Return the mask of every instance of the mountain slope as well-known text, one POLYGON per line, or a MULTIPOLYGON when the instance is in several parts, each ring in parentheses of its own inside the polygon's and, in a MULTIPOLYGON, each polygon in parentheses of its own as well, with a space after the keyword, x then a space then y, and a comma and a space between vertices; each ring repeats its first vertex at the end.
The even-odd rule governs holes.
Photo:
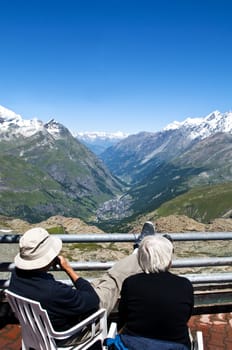
POLYGON ((183 123, 175 122, 170 124, 162 131, 154 133, 149 133, 145 132, 130 136, 104 152, 101 157, 113 174, 133 184, 148 176, 150 172, 155 172, 156 168, 176 158, 202 140, 207 138, 220 132, 227 133, 232 133, 232 112, 221 114, 217 111, 212 113, 204 118, 187 118, 183 123))
POLYGON ((189 181, 190 187, 198 185, 210 184, 231 181, 232 179, 232 174, 231 170, 232 164, 232 134, 220 132, 200 141, 192 147, 189 151, 185 152, 180 156, 173 162, 176 166, 183 168, 186 167, 190 167, 195 169, 200 168, 204 168, 204 170, 201 174, 200 172, 198 177, 189 181))
POLYGON ((174 214, 177 215, 185 215, 201 222, 207 223, 212 220, 221 217, 231 217, 232 199, 232 182, 228 183, 220 184, 217 185, 200 187, 194 188, 184 194, 177 197, 161 205, 154 213, 159 217, 166 216, 174 214))
POLYGON ((52 120, 47 124, 37 121, 24 121, 20 116, 8 113, 5 108, 0 120, 0 160, 2 164, 0 171, 0 214, 18 216, 32 221, 42 219, 55 214, 74 216, 86 219, 93 218, 99 204, 114 197, 116 193, 121 193, 121 185, 109 172, 100 160, 75 138, 71 134, 64 126, 52 120))
POLYGON ((105 225, 132 220, 139 215, 148 213, 158 208, 165 203, 199 186, 215 185, 232 182, 232 112, 222 114, 215 112, 204 118, 187 119, 181 123, 175 122, 169 125, 163 130, 156 133, 144 132, 135 135, 131 135, 106 150, 102 156, 107 165, 120 180, 112 175, 100 160, 87 148, 72 135, 67 128, 53 120, 45 124, 35 119, 27 121, 22 119, 19 115, 0 106, 0 214, 5 215, 17 216, 31 221, 42 220, 53 215, 75 216, 90 221, 103 221, 105 225))
POLYGON ((155 168, 146 178, 142 178, 140 182, 135 184, 128 193, 133 199, 131 208, 135 212, 146 212, 158 207, 163 203, 187 191, 191 188, 204 185, 225 183, 232 180, 232 135, 225 133, 219 133, 200 141, 194 145, 180 156, 155 168), (141 203, 141 194, 143 200, 141 203))
POLYGON ((219 114, 219 112, 215 112, 205 118, 189 119, 182 123, 175 123, 168 126, 164 130, 157 133, 141 133, 137 135, 130 136, 115 146, 105 152, 104 159, 106 163, 114 173, 130 183, 130 188, 124 196, 119 199, 117 206, 126 208, 123 214, 125 218, 131 217, 152 211, 167 201, 175 197, 188 191, 193 187, 214 184, 218 184, 232 181, 232 113, 219 114))

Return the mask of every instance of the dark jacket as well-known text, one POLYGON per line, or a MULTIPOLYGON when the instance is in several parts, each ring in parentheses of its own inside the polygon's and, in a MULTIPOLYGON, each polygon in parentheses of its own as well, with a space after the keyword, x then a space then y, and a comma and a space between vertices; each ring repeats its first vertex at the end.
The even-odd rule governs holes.
POLYGON ((52 274, 46 272, 24 271, 16 268, 12 273, 9 289, 13 292, 27 298, 39 301, 42 307, 47 310, 50 319, 55 330, 65 330, 71 327, 90 314, 98 309, 99 305, 99 298, 95 291, 89 282, 82 278, 78 278, 73 287, 61 282, 55 280, 52 274))
POLYGON ((141 273, 129 277, 124 281, 121 292, 121 299, 119 305, 120 326, 125 325, 124 333, 132 335, 138 335, 144 337, 153 338, 183 344, 190 348, 190 341, 188 331, 187 323, 192 313, 194 301, 192 284, 188 279, 173 274, 169 272, 161 272, 149 274, 141 273))

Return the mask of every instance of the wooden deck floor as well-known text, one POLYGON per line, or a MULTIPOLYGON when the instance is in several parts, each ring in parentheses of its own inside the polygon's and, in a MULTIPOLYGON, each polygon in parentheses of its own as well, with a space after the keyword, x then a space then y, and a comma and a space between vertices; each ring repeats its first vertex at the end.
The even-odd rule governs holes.
MULTIPOLYGON (((193 316, 190 320, 189 325, 193 333, 197 330, 202 330, 203 334, 204 342, 204 350, 232 350, 232 313, 225 313, 223 314, 217 314, 205 315, 193 316)), ((0 330, 0 350, 20 350, 21 346, 21 337, 20 326, 16 325, 8 325, 0 330)))

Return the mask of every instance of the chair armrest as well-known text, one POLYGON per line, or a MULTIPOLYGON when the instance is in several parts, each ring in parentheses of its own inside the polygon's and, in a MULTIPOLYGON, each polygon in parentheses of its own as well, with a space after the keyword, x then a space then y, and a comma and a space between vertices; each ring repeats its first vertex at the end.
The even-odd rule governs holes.
POLYGON ((197 331, 196 333, 196 337, 198 348, 198 350, 204 350, 203 338, 203 334, 202 331, 197 331))
MULTIPOLYGON (((81 331, 83 327, 85 327, 91 324, 96 323, 102 319, 103 320, 103 324, 101 324, 101 326, 107 328, 106 310, 102 308, 103 309, 100 309, 71 328, 65 331, 55 331, 53 332, 53 336, 57 339, 63 339, 67 337, 68 336, 69 337, 81 331)), ((106 330, 105 333, 107 332, 106 330)))
POLYGON ((112 322, 110 325, 109 332, 108 330, 107 338, 115 338, 115 337, 117 333, 117 324, 116 322, 112 322))

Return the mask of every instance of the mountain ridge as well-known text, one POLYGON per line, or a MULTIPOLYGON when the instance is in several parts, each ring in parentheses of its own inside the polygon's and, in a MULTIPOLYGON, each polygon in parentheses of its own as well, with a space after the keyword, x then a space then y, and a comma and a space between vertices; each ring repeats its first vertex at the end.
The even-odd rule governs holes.
MULTIPOLYGON (((116 206, 123 206, 128 209, 124 211, 124 217, 129 216, 133 220, 134 216, 154 210, 167 201, 188 191, 195 186, 210 185, 232 181, 232 112, 222 114, 214 112, 204 118, 195 120, 187 120, 176 127, 176 125, 155 133, 145 132, 130 136, 126 139, 121 141, 116 145, 107 150, 101 155, 103 160, 114 175, 128 182, 130 188, 118 202, 116 206)), ((110 211, 106 217, 110 218, 110 211)))
POLYGON ((121 183, 113 177, 105 166, 93 153, 77 140, 72 135, 68 129, 53 119, 44 125, 40 120, 24 121, 20 116, 10 112, 8 118, 6 117, 7 109, 1 109, 0 130, 0 158, 2 165, 0 172, 0 213, 8 215, 14 215, 32 220, 38 220, 55 214, 72 215, 87 219, 95 216, 95 212, 99 204, 121 192, 121 183))
MULTIPOLYGON (((201 140, 219 132, 232 133, 232 112, 222 113, 216 111, 203 118, 188 118, 182 122, 175 122, 169 125, 162 130, 154 133, 150 132, 142 132, 135 135, 131 135, 114 146, 104 152, 101 157, 106 164, 115 175, 124 179, 124 166, 127 170, 128 163, 132 170, 136 162, 136 169, 139 165, 141 168, 152 159, 163 161, 169 161, 201 140), (118 164, 114 165, 114 159, 119 159, 122 166, 118 170, 118 164), (128 161, 125 163, 124 157, 128 161)), ((137 170, 135 170, 135 174, 131 173, 131 179, 136 178, 136 174, 137 170)), ((129 171, 125 170, 126 175, 129 171)))
POLYGON ((232 181, 232 112, 221 113, 217 110, 202 118, 188 118, 181 122, 173 122, 159 132, 143 132, 125 137, 104 151, 99 157, 81 142, 63 125, 52 119, 44 124, 36 119, 24 121, 21 116, 0 106, 0 158, 2 165, 0 176, 0 213, 12 214, 10 208, 14 202, 19 204, 14 213, 23 217, 31 216, 35 220, 32 213, 43 212, 44 218, 53 214, 78 216, 86 220, 98 222, 116 222, 133 220, 136 216, 147 213, 156 209, 164 203, 187 192, 192 188, 204 185, 214 185, 232 181), (15 167, 17 174, 11 173, 15 167), (29 207, 23 203, 30 203, 29 207), (33 203, 37 198, 37 204, 33 203))

